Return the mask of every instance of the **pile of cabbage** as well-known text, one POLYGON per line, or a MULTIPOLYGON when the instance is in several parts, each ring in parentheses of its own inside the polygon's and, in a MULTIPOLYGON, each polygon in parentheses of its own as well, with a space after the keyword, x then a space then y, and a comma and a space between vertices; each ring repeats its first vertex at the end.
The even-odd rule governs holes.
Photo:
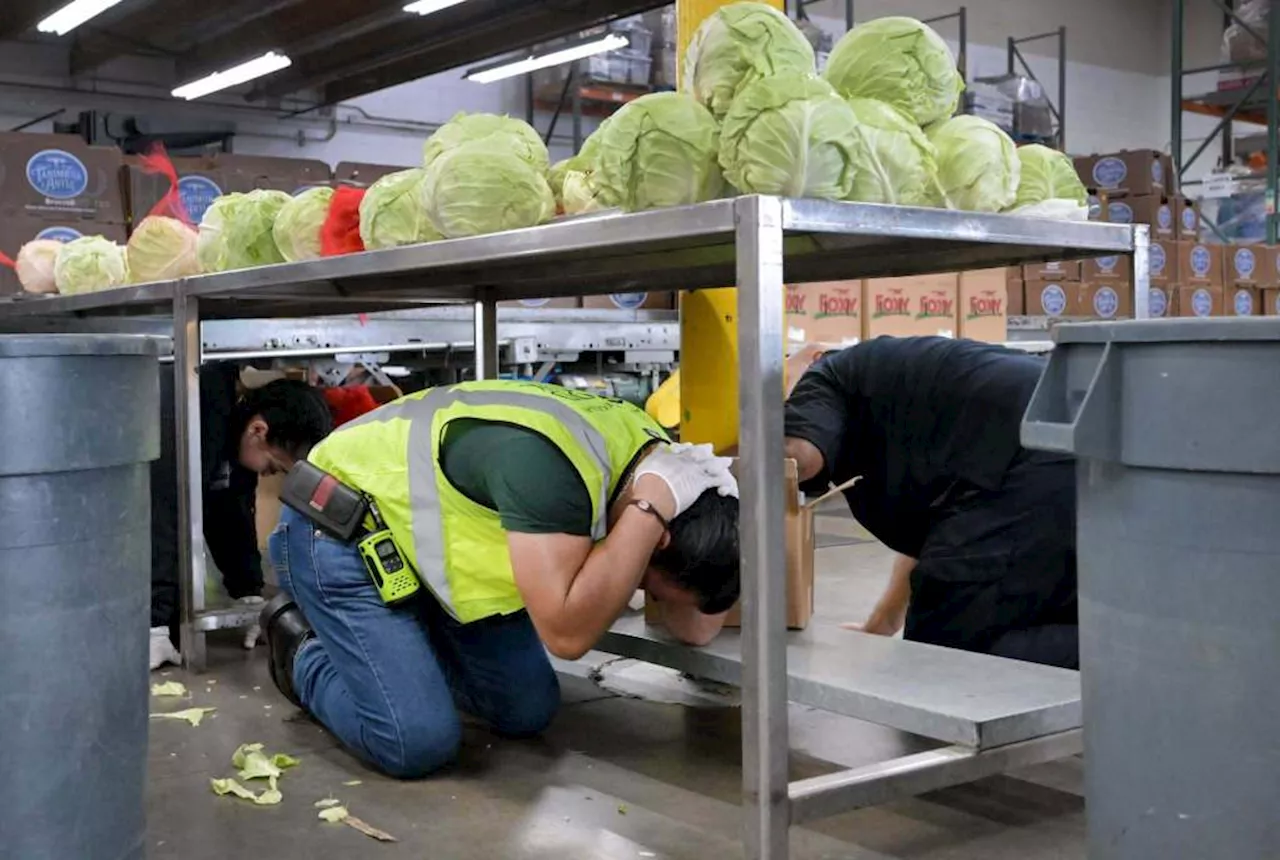
MULTIPOLYGON (((809 40, 784 14, 760 2, 737 2, 714 11, 698 28, 683 59, 682 91, 646 94, 628 103, 590 134, 578 155, 552 165, 541 136, 527 123, 504 115, 458 113, 425 141, 421 165, 387 175, 373 184, 358 202, 359 245, 371 251, 537 226, 559 216, 576 216, 604 209, 635 211, 692 204, 735 194, 763 194, 1019 214, 1039 218, 1086 219, 1086 194, 1068 156, 1039 145, 1017 147, 1007 134, 985 119, 955 114, 964 86, 949 47, 933 29, 912 17, 891 16, 859 24, 838 40, 820 76, 809 40)), ((90 236, 64 245, 42 239, 26 244, 16 257, 18 275, 27 291, 77 293, 136 283, 318 258, 335 190, 317 186, 294 195, 271 190, 226 194, 210 205, 197 229, 167 217, 149 216, 135 228, 127 246, 90 236)))

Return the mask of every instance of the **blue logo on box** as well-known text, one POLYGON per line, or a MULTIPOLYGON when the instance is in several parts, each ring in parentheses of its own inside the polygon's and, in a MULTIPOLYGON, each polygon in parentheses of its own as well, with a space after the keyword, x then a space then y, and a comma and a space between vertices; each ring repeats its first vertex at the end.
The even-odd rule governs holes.
POLYGON ((72 199, 85 193, 89 182, 88 172, 84 164, 72 154, 61 150, 44 150, 33 155, 29 160, 26 167, 26 176, 31 187, 45 197, 61 200, 72 199))
POLYGON ((1187 206, 1182 209, 1181 219, 1183 228, 1190 233, 1196 232, 1197 227, 1197 218, 1196 211, 1191 206, 1187 206))
POLYGON ((643 305, 647 297, 647 292, 640 292, 636 293, 624 293, 610 294, 611 301, 620 309, 629 310, 637 309, 643 305))
POLYGON ((1099 271, 1103 273, 1114 273, 1119 263, 1119 255, 1111 255, 1113 256, 1100 257, 1095 260, 1096 265, 1099 271))
POLYGON ((1159 185, 1163 185, 1164 181, 1163 163, 1158 157, 1152 162, 1151 169, 1151 176, 1154 184, 1159 185))
POLYGON ((1167 204, 1160 206, 1157 215, 1157 228, 1163 231, 1168 231, 1172 229, 1173 225, 1173 216, 1171 207, 1167 204))
POLYGON ((1235 252, 1233 260, 1233 267, 1238 276, 1246 279, 1251 278, 1256 268, 1256 261, 1253 251, 1247 248, 1240 248, 1235 252))
POLYGON ((1114 188, 1119 186, 1127 176, 1127 167, 1122 159, 1112 156, 1101 159, 1095 163, 1092 172, 1095 186, 1101 188, 1114 188))
POLYGON ((1109 222, 1121 224, 1132 224, 1134 219, 1132 208, 1127 204, 1120 202, 1109 203, 1109 222))
POLYGON ((35 239, 46 240, 51 240, 66 243, 82 237, 83 234, 73 228, 62 226, 55 226, 44 229, 36 235, 35 239))
POLYGON ((1207 289, 1201 288, 1193 292, 1191 300, 1191 307, 1194 314, 1199 317, 1207 317, 1211 315, 1212 309, 1212 297, 1207 289))
POLYGON ((178 183, 178 191, 180 200, 193 222, 198 224, 213 201, 223 194, 222 189, 214 182, 206 177, 199 175, 190 175, 179 178, 178 183))
POLYGON ((1238 316, 1252 316, 1254 312, 1252 292, 1246 289, 1236 290, 1233 302, 1234 313, 1238 316))
POLYGON ((1193 275, 1199 278, 1203 278, 1207 277, 1211 263, 1211 256, 1208 248, 1203 245, 1195 245, 1190 252, 1190 263, 1193 275))
POLYGON ((1103 287, 1096 292, 1093 299, 1093 306, 1096 314, 1101 317, 1109 319, 1117 314, 1119 307, 1119 299, 1117 293, 1109 287, 1103 287))
POLYGON ((1060 316, 1064 313, 1067 303, 1067 297, 1062 287, 1056 284, 1052 284, 1045 287, 1041 295, 1042 308, 1048 316, 1060 316))
POLYGON ((1163 246, 1158 244, 1152 244, 1149 248, 1149 260, 1150 274, 1153 276, 1162 276, 1166 265, 1166 255, 1163 246))
POLYGON ((1168 303, 1167 295, 1163 289, 1156 287, 1151 287, 1149 294, 1149 315, 1154 318, 1159 317, 1163 317, 1166 315, 1168 303))

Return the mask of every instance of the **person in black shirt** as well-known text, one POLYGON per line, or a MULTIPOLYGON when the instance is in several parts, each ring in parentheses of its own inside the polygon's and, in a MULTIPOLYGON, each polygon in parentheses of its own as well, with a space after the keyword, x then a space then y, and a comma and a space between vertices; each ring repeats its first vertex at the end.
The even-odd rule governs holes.
POLYGON ((862 630, 891 636, 904 626, 906 639, 1071 668, 1078 667, 1075 531, 1075 479, 1073 458, 1023 449, 1019 437, 1022 417, 1045 364, 1041 358, 995 345, 938 337, 904 338, 881 337, 823 356, 804 371, 803 354, 788 367, 802 372, 785 406, 786 454, 798 461, 803 488, 812 492, 862 476, 844 495, 853 514, 871 534, 900 555, 889 590, 862 630))
MULTIPOLYGON (((231 363, 208 363, 199 369, 204 531, 205 542, 231 599, 249 605, 262 603, 263 574, 256 529, 255 508, 257 477, 286 471, 333 428, 330 410, 320 393, 301 381, 278 380, 240 395, 237 388, 239 369, 231 363)), ((175 446, 173 369, 166 368, 161 371, 161 455, 151 468, 152 573, 151 668, 180 659, 176 650, 179 600, 177 510, 179 493, 175 446)), ((245 637, 246 647, 255 645, 259 635, 255 628, 245 637)))

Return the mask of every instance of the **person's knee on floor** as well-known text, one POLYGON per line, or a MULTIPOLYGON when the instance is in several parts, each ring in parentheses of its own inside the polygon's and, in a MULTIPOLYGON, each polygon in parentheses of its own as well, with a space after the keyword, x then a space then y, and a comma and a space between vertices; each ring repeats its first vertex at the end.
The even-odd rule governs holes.
POLYGON ((433 716, 425 715, 420 719, 401 723, 397 737, 382 739, 370 736, 364 751, 375 767, 386 775, 398 779, 417 779, 429 776, 457 760, 461 744, 461 724, 455 713, 438 713, 433 716))

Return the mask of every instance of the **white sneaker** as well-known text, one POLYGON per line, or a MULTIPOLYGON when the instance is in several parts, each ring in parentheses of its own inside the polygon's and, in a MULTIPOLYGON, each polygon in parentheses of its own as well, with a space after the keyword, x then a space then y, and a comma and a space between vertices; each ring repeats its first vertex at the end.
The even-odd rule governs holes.
POLYGON ((150 669, 154 670, 167 663, 181 665, 181 657, 179 652, 173 645, 169 637, 169 631, 167 627, 151 627, 149 648, 150 660, 150 669))
MULTIPOLYGON (((259 624, 255 622, 247 628, 243 642, 243 647, 247 650, 253 650, 257 645, 261 637, 261 628, 259 624)), ((238 599, 237 603, 242 606, 249 607, 260 607, 266 602, 263 597, 255 595, 250 595, 238 599)))

